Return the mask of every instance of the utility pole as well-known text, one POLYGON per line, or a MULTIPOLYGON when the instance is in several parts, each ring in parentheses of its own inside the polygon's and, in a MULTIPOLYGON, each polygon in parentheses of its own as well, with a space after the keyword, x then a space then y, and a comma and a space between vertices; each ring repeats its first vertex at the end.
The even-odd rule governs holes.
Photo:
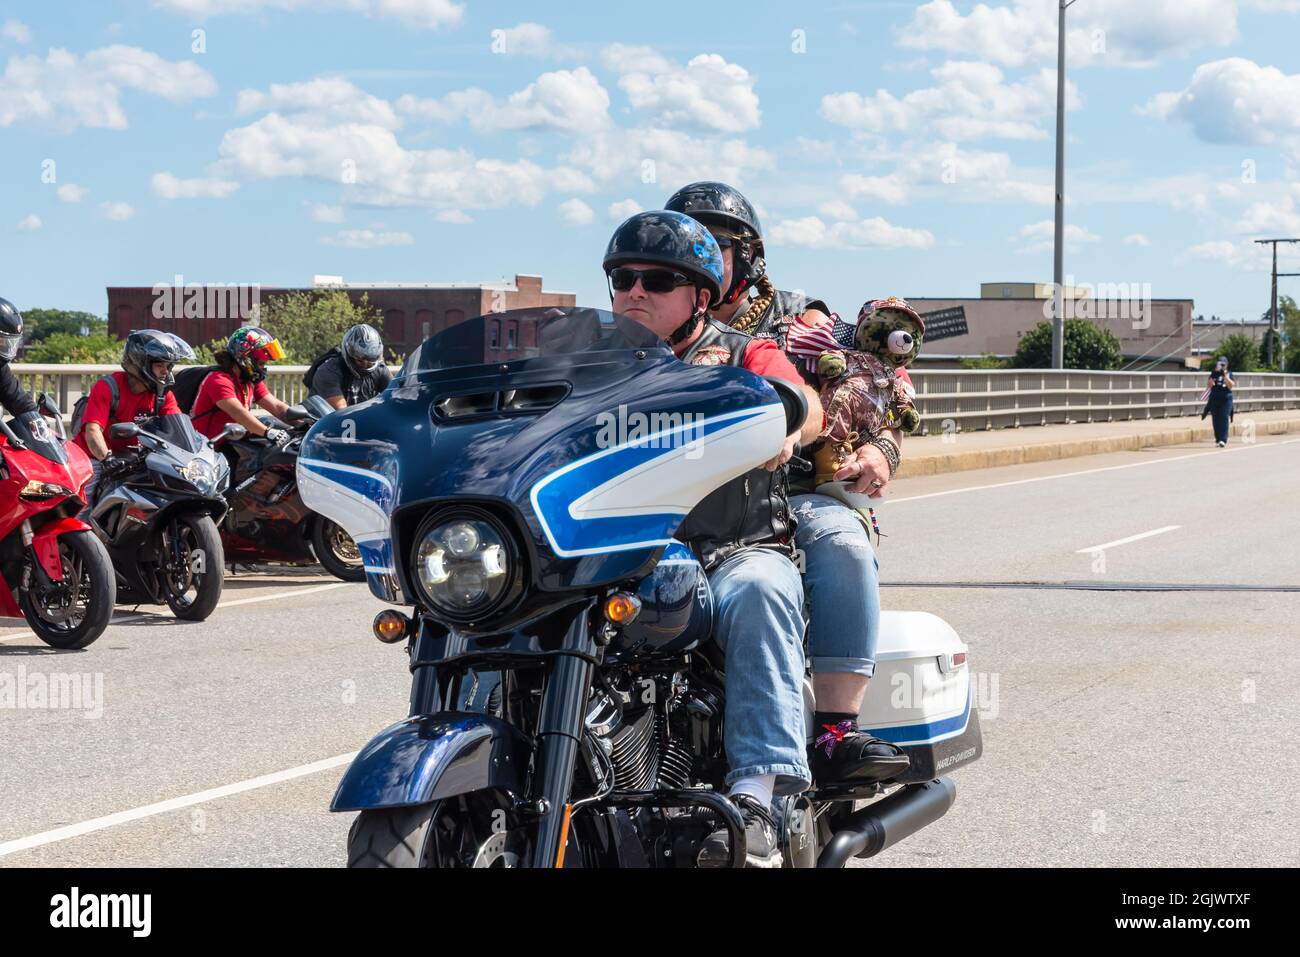
POLYGON ((1065 69, 1066 47, 1066 10, 1077 0, 1059 0, 1058 43, 1056 154, 1054 264, 1054 310, 1052 328, 1052 368, 1061 369, 1064 365, 1063 349, 1064 281, 1064 185, 1065 163, 1065 69))
MULTIPOLYGON (((1280 339, 1281 330, 1278 309, 1278 276, 1289 277, 1300 276, 1300 273, 1277 273, 1277 243, 1300 243, 1300 237, 1289 239, 1275 239, 1255 240, 1257 244, 1272 244, 1272 265, 1270 331, 1267 361, 1269 368, 1273 367, 1275 355, 1280 339)), ((1284 354, 1278 358, 1284 358, 1284 354)))

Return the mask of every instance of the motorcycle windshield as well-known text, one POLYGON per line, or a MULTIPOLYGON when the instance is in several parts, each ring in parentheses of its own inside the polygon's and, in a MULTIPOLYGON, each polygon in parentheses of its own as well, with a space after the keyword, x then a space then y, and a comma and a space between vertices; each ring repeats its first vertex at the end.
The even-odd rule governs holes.
POLYGON ((523 540, 535 588, 566 591, 643 574, 661 556, 687 513, 712 490, 768 460, 780 450, 786 431, 785 412, 773 388, 759 377, 727 364, 703 366, 684 364, 646 328, 622 316, 591 308, 551 308, 489 314, 466 321, 420 344, 386 392, 369 403, 335 412, 318 422, 304 440, 298 464, 299 485, 305 504, 340 524, 359 545, 376 595, 385 596, 374 576, 391 576, 410 597, 408 565, 419 519, 433 507, 472 503, 509 513, 523 540))
POLYGON ((35 422, 39 434, 34 434, 29 425, 29 421, 18 418, 7 419, 7 425, 29 450, 56 464, 67 466, 70 459, 63 442, 44 419, 30 420, 35 422))
POLYGON ((141 426, 142 430, 178 449, 193 453, 199 453, 207 444, 208 439, 196 430, 188 414, 170 414, 150 418, 141 426))

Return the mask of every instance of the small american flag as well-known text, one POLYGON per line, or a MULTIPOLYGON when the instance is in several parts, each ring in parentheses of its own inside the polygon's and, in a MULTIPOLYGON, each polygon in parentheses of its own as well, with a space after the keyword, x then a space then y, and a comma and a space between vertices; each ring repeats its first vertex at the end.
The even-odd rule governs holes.
POLYGON ((1198 401, 1203 401, 1207 400, 1211 393, 1212 388, 1208 386, 1207 387, 1200 396, 1198 401))
POLYGON ((814 360, 825 351, 839 351, 844 348, 832 334, 835 317, 829 317, 816 325, 810 326, 800 321, 791 322, 786 335, 786 352, 814 360))

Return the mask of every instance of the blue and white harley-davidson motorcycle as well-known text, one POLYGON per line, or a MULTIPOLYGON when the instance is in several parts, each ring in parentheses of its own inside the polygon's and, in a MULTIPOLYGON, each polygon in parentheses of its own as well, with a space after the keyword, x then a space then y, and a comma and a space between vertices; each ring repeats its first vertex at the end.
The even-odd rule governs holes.
MULTIPOLYGON (((730 829, 734 865, 745 861, 742 819, 722 791, 725 676, 711 634, 713 601, 702 567, 672 535, 689 511, 713 489, 771 458, 804 413, 796 394, 734 367, 684 365, 644 327, 603 310, 573 308, 495 313, 459 324, 421 344, 382 396, 323 417, 303 442, 297 473, 304 502, 346 529, 360 548, 373 594, 410 612, 384 610, 374 621, 376 638, 406 643, 412 680, 409 716, 384 730, 361 750, 339 785, 331 810, 359 812, 349 835, 348 865, 400 867, 695 867, 698 845, 721 822, 730 829), (510 323, 518 347, 499 351, 493 331, 510 323)), ((956 796, 947 772, 979 757, 981 746, 965 645, 944 621, 923 613, 886 613, 862 726, 908 750, 912 766, 901 778, 849 794, 812 791, 777 801, 784 865, 834 867, 877 853, 944 815, 956 796)), ((805 684, 809 725, 814 702, 805 684)))

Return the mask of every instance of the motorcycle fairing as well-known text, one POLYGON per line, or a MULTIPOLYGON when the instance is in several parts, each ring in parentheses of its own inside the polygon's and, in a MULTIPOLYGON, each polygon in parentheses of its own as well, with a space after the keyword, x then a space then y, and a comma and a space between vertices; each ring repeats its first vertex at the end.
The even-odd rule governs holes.
POLYGON ((532 749, 528 739, 505 721, 488 715, 462 712, 442 712, 437 714, 410 717, 385 729, 363 747, 342 778, 330 806, 331 811, 357 811, 372 808, 411 806, 487 788, 498 788, 521 795, 532 749))
MULTIPOLYGON (((473 502, 498 506, 513 515, 529 555, 534 589, 544 592, 577 589, 645 575, 690 508, 715 488, 778 453, 785 436, 784 410, 772 387, 758 376, 730 366, 687 366, 665 348, 543 356, 496 366, 479 365, 408 374, 367 405, 338 410, 320 420, 304 439, 298 471, 304 502, 366 544, 366 563, 373 568, 394 568, 403 593, 414 594, 409 571, 391 557, 412 547, 415 529, 404 527, 404 516, 423 517, 435 504, 473 502), (565 385, 564 397, 542 411, 488 413, 448 419, 438 407, 450 396, 502 392, 565 385), (693 423, 689 441, 672 442, 675 427, 653 429, 607 444, 609 416, 623 422, 636 417, 693 423), (382 537, 378 525, 380 512, 388 512, 382 537)), ((381 580, 389 573, 367 571, 375 597, 390 601, 381 580)))

